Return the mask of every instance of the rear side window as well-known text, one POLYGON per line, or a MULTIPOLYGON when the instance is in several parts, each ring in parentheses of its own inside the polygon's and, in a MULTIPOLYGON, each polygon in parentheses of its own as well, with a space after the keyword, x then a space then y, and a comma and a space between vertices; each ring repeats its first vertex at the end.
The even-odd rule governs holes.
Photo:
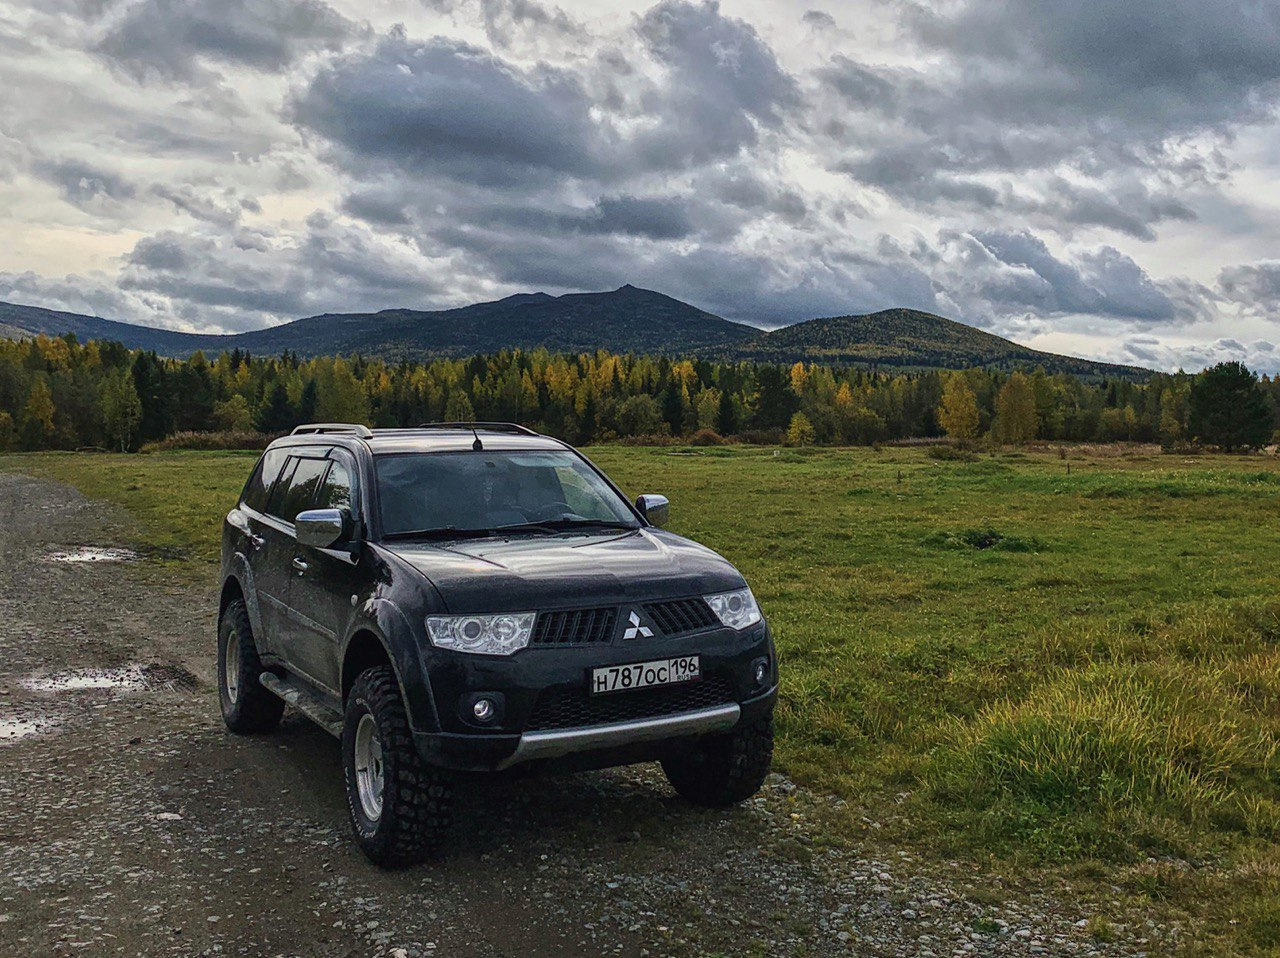
POLYGON ((346 465, 340 460, 333 461, 328 474, 321 485, 315 501, 315 508, 351 508, 352 498, 350 473, 346 465))
POLYGON ((312 508, 317 492, 329 463, 325 460, 320 459, 298 458, 282 493, 278 487, 276 494, 272 496, 271 514, 291 524, 299 512, 312 508))
POLYGON ((245 490, 243 501, 245 505, 260 512, 266 511, 268 497, 273 483, 276 481, 287 458, 286 452, 281 449, 267 451, 260 460, 249 480, 245 490))

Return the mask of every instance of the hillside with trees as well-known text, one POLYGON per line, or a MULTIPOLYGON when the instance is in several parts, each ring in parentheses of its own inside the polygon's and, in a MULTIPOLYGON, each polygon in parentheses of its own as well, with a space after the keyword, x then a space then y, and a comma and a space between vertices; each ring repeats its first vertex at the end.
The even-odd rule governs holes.
POLYGON ((541 349, 398 363, 360 357, 255 356, 237 349, 208 358, 201 352, 181 361, 121 345, 39 336, 33 339, 0 341, 0 449, 99 448, 132 450, 178 433, 280 434, 306 421, 354 421, 379 426, 405 426, 433 420, 497 420, 521 422, 580 445, 631 437, 692 437, 703 443, 731 436, 747 442, 870 444, 878 441, 949 436, 962 444, 985 438, 1009 444, 1032 440, 1202 442, 1236 449, 1263 445, 1277 428, 1280 380, 1256 377, 1241 367, 1219 367, 1198 376, 1154 374, 1144 384, 1125 379, 1090 381, 1064 374, 983 369, 898 373, 807 363, 720 362, 607 352, 557 353, 541 349))
POLYGON ((1151 371, 1136 367, 1120 366, 1037 351, 959 322, 919 310, 891 309, 869 314, 815 319, 774 330, 741 345, 736 354, 759 361, 787 362, 802 361, 836 365, 861 364, 894 369, 962 369, 979 367, 1008 370, 1039 367, 1049 371, 1087 377, 1111 377, 1145 379, 1151 371))
POLYGON ((1144 381, 1150 371, 1041 352, 933 314, 905 309, 806 321, 769 332, 729 321, 658 292, 625 286, 613 291, 553 297, 542 293, 520 294, 497 301, 438 311, 395 309, 372 313, 325 314, 235 335, 190 334, 133 325, 69 313, 0 303, 0 334, 11 337, 75 335, 79 341, 110 341, 180 359, 202 350, 208 356, 238 350, 256 355, 290 354, 305 358, 356 354, 395 362, 538 349, 575 354, 603 349, 613 352, 790 365, 796 361, 897 371, 983 367, 1002 370, 1039 368, 1093 379, 1116 378, 1144 381))

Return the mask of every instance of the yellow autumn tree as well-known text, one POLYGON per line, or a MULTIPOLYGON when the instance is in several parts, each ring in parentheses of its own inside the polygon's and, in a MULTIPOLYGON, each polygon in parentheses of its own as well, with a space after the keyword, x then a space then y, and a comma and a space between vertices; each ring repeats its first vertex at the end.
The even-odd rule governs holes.
POLYGON ((937 412, 938 423, 948 435, 962 445, 967 445, 977 438, 980 423, 978 406, 975 394, 962 374, 954 374, 948 377, 943 392, 942 400, 937 412))
POLYGON ((811 445, 815 439, 815 430, 807 416, 802 412, 797 412, 792 416, 787 433, 787 441, 789 445, 798 446, 811 445))
POLYGON ((996 413, 992 428, 992 437, 997 443, 1019 445, 1034 438, 1037 431, 1037 423, 1034 392, 1027 376, 1020 372, 1014 372, 999 391, 996 401, 996 413))

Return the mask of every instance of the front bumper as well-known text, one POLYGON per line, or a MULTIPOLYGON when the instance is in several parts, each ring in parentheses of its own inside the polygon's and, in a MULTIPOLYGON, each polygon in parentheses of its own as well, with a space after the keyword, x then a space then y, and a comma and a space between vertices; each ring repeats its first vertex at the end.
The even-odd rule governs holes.
POLYGON ((728 731, 738 724, 742 708, 735 702, 696 711, 579 728, 536 731, 522 734, 513 754, 499 763, 499 770, 528 761, 560 758, 567 755, 688 736, 728 731))
POLYGON ((765 624, 742 633, 727 629, 715 629, 673 639, 607 644, 598 647, 529 649, 508 659, 482 658, 433 650, 427 672, 441 729, 414 729, 416 747, 428 763, 461 770, 492 771, 525 764, 550 762, 596 768, 659 758, 664 743, 673 739, 728 731, 742 721, 758 718, 772 709, 777 693, 777 665, 769 629, 765 624), (693 654, 700 656, 703 686, 696 692, 686 685, 592 697, 587 694, 587 677, 591 668, 693 654), (478 695, 495 696, 502 704, 492 727, 481 727, 470 714, 470 705, 478 695), (545 705, 549 700, 574 702, 569 721, 561 711, 548 723, 545 705), (753 679, 753 664, 763 657, 770 662, 766 681, 761 685, 753 679))

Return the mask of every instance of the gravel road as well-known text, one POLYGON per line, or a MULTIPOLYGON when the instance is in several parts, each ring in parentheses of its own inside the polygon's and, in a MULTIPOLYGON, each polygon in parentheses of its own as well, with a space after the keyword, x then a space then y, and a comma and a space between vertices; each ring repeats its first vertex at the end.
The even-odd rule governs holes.
POLYGON ((152 560, 62 561, 86 547, 127 548, 139 539, 127 515, 54 483, 0 474, 0 954, 506 956, 643 955, 1131 955, 1168 950, 1141 926, 1121 929, 1125 944, 1099 945, 1084 929, 1090 906, 977 878, 960 865, 923 864, 902 853, 832 850, 814 839, 832 804, 774 775, 762 796, 733 812, 703 812, 679 802, 652 766, 554 778, 486 780, 462 796, 458 838, 444 861, 397 873, 379 872, 349 843, 336 741, 292 713, 273 735, 240 739, 223 730, 213 681, 214 583, 197 590, 173 584, 152 560))

